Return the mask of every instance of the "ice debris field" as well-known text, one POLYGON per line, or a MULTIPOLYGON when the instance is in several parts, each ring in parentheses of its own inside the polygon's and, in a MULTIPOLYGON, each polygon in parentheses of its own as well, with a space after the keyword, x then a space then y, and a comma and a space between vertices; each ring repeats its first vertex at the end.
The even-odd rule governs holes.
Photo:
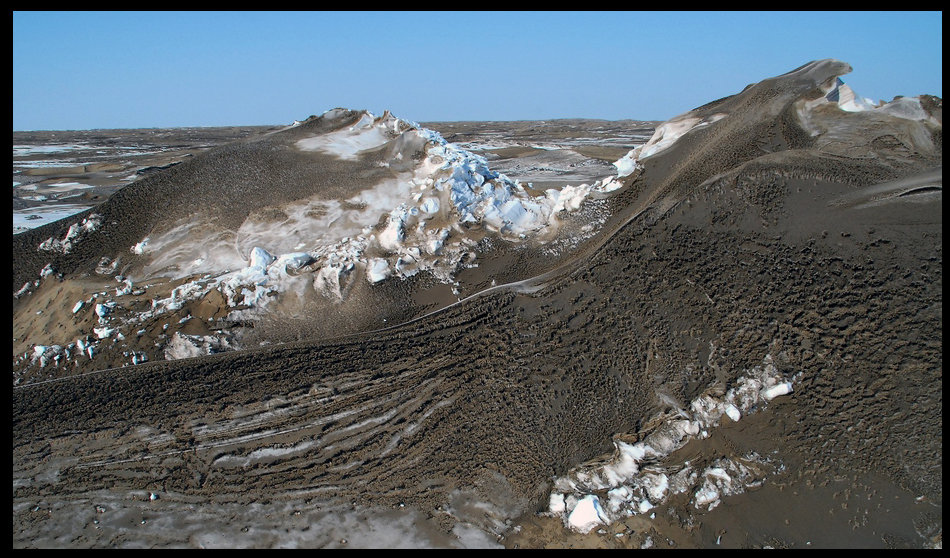
POLYGON ((777 468, 766 458, 753 453, 733 459, 723 457, 699 471, 687 461, 681 464, 674 464, 670 457, 691 440, 707 438, 724 418, 736 423, 744 416, 763 410, 775 398, 792 393, 795 377, 787 378, 778 371, 771 355, 766 355, 761 365, 753 368, 740 378, 735 387, 718 397, 706 393, 693 400, 687 409, 679 409, 675 414, 658 417, 658 425, 639 442, 633 444, 616 439, 614 455, 605 463, 580 466, 565 476, 556 479, 549 500, 548 514, 561 518, 567 528, 584 533, 628 516, 648 513, 674 494, 691 492, 691 503, 697 510, 708 511, 719 505, 722 497, 743 492, 747 488, 761 485, 767 474, 777 468))

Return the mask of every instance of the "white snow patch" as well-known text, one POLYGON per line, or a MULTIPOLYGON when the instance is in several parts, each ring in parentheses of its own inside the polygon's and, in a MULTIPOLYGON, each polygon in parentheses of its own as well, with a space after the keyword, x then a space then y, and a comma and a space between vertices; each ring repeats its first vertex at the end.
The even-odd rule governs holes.
POLYGON ((262 270, 266 269, 276 258, 264 249, 259 247, 253 247, 249 256, 249 268, 256 268, 262 270))
POLYGON ((391 275, 391 271, 387 262, 385 259, 378 258, 374 258, 369 261, 369 265, 367 271, 367 277, 370 283, 377 283, 387 278, 391 275))
POLYGON ((719 458, 702 472, 702 484, 693 494, 693 504, 698 510, 709 511, 720 505, 722 497, 743 493, 747 488, 761 486, 763 474, 761 468, 763 461, 754 453, 742 459, 733 459, 719 458))
POLYGON ((165 360, 172 360, 202 356, 228 350, 233 348, 231 344, 227 339, 211 336, 187 335, 176 332, 165 346, 164 351, 165 360))
POLYGON ((725 407, 725 414, 734 422, 738 422, 741 417, 741 413, 735 405, 730 404, 725 407))
POLYGON ((132 253, 140 255, 144 254, 149 241, 148 236, 141 241, 133 246, 131 249, 132 253))
POLYGON ((361 153, 381 146, 396 138, 403 123, 388 112, 378 118, 366 111, 357 123, 349 127, 329 133, 302 139, 296 142, 296 146, 303 151, 320 151, 347 160, 356 160, 361 153))
POLYGON ((762 394, 763 398, 767 400, 771 400, 775 398, 792 392, 792 384, 789 382, 784 382, 768 388, 762 394))
POLYGON ((594 495, 588 495, 581 498, 570 513, 567 520, 569 527, 579 532, 586 533, 599 525, 607 523, 605 516, 598 497, 594 495))
POLYGON ((115 306, 115 303, 98 303, 95 307, 95 313, 100 318, 100 322, 107 316, 111 313, 115 306))
POLYGON ((688 112, 671 119, 658 126, 650 140, 644 145, 636 147, 613 164, 618 170, 618 178, 628 176, 641 166, 640 161, 656 155, 666 150, 682 137, 692 131, 713 124, 728 115, 724 113, 718 113, 703 117, 696 116, 693 112, 688 112))
POLYGON ((115 328, 103 327, 94 328, 94 332, 98 339, 105 339, 111 337, 114 332, 115 332, 115 328))
POLYGON ((614 162, 613 164, 617 169, 618 177, 624 177, 631 174, 640 166, 638 162, 636 148, 629 152, 620 159, 614 162))

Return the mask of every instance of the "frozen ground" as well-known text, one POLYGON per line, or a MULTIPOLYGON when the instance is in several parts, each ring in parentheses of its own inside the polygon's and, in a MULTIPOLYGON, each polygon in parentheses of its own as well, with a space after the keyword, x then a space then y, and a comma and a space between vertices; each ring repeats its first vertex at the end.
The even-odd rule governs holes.
POLYGON ((580 547, 942 547, 941 396, 941 101, 924 95, 873 107, 843 87, 847 64, 820 60, 670 120, 645 135, 642 123, 561 123, 562 131, 519 123, 434 123, 437 136, 391 116, 341 110, 215 150, 145 178, 76 218, 14 236, 14 546, 233 547, 435 546, 580 547), (611 170, 603 179, 564 184, 597 168, 611 170), (587 141, 595 128, 609 136, 600 146, 587 141))

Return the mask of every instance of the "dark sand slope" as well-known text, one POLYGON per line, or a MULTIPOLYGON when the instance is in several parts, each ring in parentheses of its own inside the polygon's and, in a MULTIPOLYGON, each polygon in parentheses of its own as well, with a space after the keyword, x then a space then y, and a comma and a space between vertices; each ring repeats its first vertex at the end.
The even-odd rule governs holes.
MULTIPOLYGON (((534 292, 499 289, 411 323, 368 334, 97 372, 13 388, 13 546, 221 546, 342 545, 337 533, 362 546, 392 545, 384 535, 357 537, 363 527, 387 522, 416 545, 485 544, 465 527, 472 524, 515 546, 676 546, 942 546, 942 111, 940 98, 921 98, 928 120, 901 118, 881 111, 845 112, 829 103, 802 110, 851 68, 841 62, 820 60, 683 115, 711 121, 650 158, 609 201, 612 216, 600 233, 560 260, 540 262, 530 250, 486 252, 481 270, 507 269, 498 284, 549 272, 534 292), (677 452, 699 466, 755 451, 779 463, 761 487, 703 513, 682 497, 588 535, 572 534, 555 518, 533 517, 546 508, 553 481, 584 461, 611 454, 613 437, 640 440, 663 413, 672 413, 711 388, 727 390, 769 355, 783 374, 797 377, 793 392, 677 452), (364 520, 347 531, 313 510, 364 520)), ((100 240, 53 263, 66 278, 94 267, 104 251, 126 252, 149 231, 186 214, 179 200, 196 198, 219 219, 239 218, 256 192, 250 183, 272 180, 279 196, 295 180, 272 178, 287 169, 277 135, 216 149, 118 192, 105 208, 100 240), (234 179, 209 192, 194 188, 230 171, 234 179)), ((44 238, 64 235, 67 227, 53 225, 14 237, 14 292, 49 262, 33 254, 44 238)), ((407 287, 389 287, 373 300, 411 300, 407 287)), ((367 307, 350 324, 390 312, 367 307)), ((327 160, 309 178, 323 180, 327 160)))

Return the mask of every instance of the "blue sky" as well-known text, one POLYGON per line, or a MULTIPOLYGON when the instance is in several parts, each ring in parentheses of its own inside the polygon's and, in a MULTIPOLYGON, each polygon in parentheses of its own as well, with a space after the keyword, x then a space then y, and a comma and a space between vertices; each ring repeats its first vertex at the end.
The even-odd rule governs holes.
POLYGON ((583 118, 664 120, 815 59, 836 58, 850 63, 855 71, 842 78, 859 94, 876 100, 923 94, 942 96, 942 12, 13 12, 13 129, 35 130, 284 124, 336 107, 392 112, 413 121, 583 118))

